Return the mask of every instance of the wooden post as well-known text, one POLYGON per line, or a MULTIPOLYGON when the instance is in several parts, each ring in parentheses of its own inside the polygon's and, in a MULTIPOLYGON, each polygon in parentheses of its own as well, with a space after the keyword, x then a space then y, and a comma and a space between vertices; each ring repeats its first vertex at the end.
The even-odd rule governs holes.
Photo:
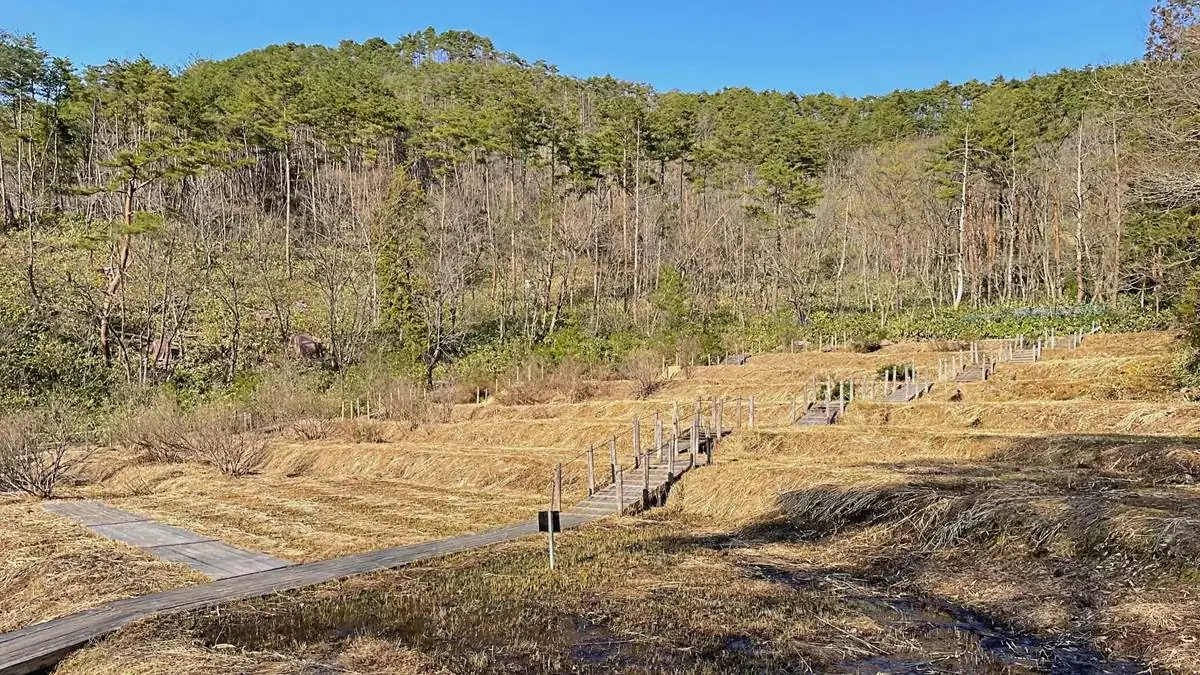
POLYGON ((740 429, 743 425, 742 398, 739 396, 736 400, 736 427, 740 429))
POLYGON ((672 405, 673 415, 674 434, 676 438, 680 438, 680 424, 679 407, 677 401, 673 401, 672 405))
POLYGON ((634 417, 632 424, 632 448, 634 456, 640 461, 641 455, 640 426, 640 418, 634 417))
POLYGON ((617 468, 615 472, 616 492, 616 511, 618 516, 622 515, 624 503, 623 480, 623 470, 617 468))
POLYGON ((552 501, 551 506, 551 511, 561 511, 562 493, 562 464, 558 462, 555 466, 552 501))
POLYGON ((668 472, 669 480, 674 480, 675 474, 675 465, 678 446, 678 434, 672 436, 668 450, 668 472))
POLYGON ((618 469, 618 464, 616 448, 616 436, 609 439, 610 460, 610 464, 612 472, 612 480, 615 481, 618 469))
POLYGON ((690 451, 689 468, 695 467, 696 457, 699 451, 700 420, 698 415, 692 418, 690 451))
POLYGON ((643 494, 642 496, 644 508, 649 508, 650 504, 650 467, 649 454, 647 453, 642 462, 643 490, 643 494))
POLYGON ((654 421, 654 440, 655 446, 658 456, 659 462, 662 463, 664 459, 663 427, 660 413, 655 412, 654 421))
POLYGON ((748 397, 748 427, 753 428, 755 424, 755 401, 753 396, 748 397))
POLYGON ((588 495, 590 496, 594 494, 596 490, 595 471, 594 446, 589 445, 586 455, 588 495))
POLYGON ((832 382, 830 378, 827 378, 825 389, 825 406, 826 412, 827 414, 831 405, 832 397, 832 382))
POLYGON ((797 420, 797 403, 796 398, 794 395, 791 399, 790 418, 790 424, 795 424, 797 420))
POLYGON ((717 445, 721 441, 723 434, 723 423, 722 419, 723 399, 718 399, 714 401, 714 416, 715 436, 710 442, 707 462, 710 466, 713 461, 713 455, 717 445))

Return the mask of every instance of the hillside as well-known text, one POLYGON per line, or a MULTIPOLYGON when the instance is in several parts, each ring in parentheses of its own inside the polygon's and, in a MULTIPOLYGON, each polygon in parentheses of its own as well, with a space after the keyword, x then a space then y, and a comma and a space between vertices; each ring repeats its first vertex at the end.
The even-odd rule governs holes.
POLYGON ((1139 311, 1169 309, 1183 296, 1190 273, 1190 207, 1149 179, 1186 171, 1159 121, 1190 119, 1169 95, 1191 67, 1189 59, 1050 74, 1019 81, 970 82, 860 99, 731 88, 711 93, 664 92, 610 78, 575 79, 503 51, 478 34, 427 30, 392 42, 376 39, 336 46, 276 45, 221 61, 199 61, 176 73, 144 59, 75 66, 40 49, 35 37, 2 33, 0 144, 6 219, 0 238, 3 403, 14 408, 67 398, 94 409, 126 398, 112 392, 168 383, 189 398, 244 391, 273 360, 300 351, 330 372, 382 367, 426 381, 496 375, 532 351, 557 360, 565 351, 612 364, 638 345, 713 354, 734 349, 754 322, 801 334, 813 315, 855 313, 882 323, 910 312, 1007 304, 1139 311), (1139 104, 1148 91, 1175 115, 1139 104))

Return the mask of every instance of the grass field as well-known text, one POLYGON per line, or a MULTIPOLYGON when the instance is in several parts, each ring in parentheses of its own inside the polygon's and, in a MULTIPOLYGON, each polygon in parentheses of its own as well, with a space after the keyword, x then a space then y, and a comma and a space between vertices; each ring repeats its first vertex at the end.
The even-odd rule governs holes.
MULTIPOLYGON (((319 441, 273 440, 264 470, 236 480, 199 465, 147 463, 125 449, 97 453, 84 484, 69 491, 288 559, 310 560, 464 532, 528 517, 546 502, 552 465, 629 428, 629 420, 699 396, 755 396, 761 403, 758 429, 739 431, 719 448, 716 465, 686 475, 665 507, 642 518, 603 522, 562 536, 560 570, 548 573, 541 541, 520 542, 398 570, 134 626, 70 658, 61 673, 722 672, 1028 672, 1103 665, 1104 672, 1200 672, 1200 443, 1200 405, 1185 402, 1170 386, 1175 342, 1166 334, 1094 336, 1080 350, 1048 352, 1040 364, 1004 366, 988 383, 942 385, 926 400, 904 405, 855 404, 836 428, 788 428, 786 403, 813 378, 865 375, 894 362, 932 366, 948 354, 921 344, 891 346, 872 354, 762 354, 746 365, 699 368, 643 401, 629 399, 630 383, 606 383, 604 400, 529 406, 457 405, 446 422, 419 426, 385 425, 374 443, 355 443, 338 433, 319 441)), ((0 619, 10 628, 121 597, 196 581, 192 573, 98 538, 43 513, 32 501, 0 502, 14 528, 0 532, 0 544, 19 552, 0 577, 0 619)), ((576 492, 580 479, 576 461, 567 480, 576 492)))

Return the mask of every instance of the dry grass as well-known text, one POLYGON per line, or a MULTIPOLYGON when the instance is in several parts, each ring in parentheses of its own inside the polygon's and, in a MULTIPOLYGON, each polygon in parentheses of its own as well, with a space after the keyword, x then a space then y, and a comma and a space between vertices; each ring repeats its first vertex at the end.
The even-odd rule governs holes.
POLYGON ((151 630, 144 628, 82 653, 59 670, 63 673, 118 673, 145 661, 166 663, 154 648, 169 634, 168 645, 191 650, 195 674, 248 670, 293 673, 319 671, 361 673, 390 672, 391 664, 438 665, 452 672, 790 672, 856 665, 864 668, 885 654, 904 659, 937 658, 947 669, 974 672, 1013 672, 985 654, 974 637, 954 630, 908 634, 888 619, 888 603, 903 601, 846 574, 808 574, 793 561, 750 546, 679 531, 677 523, 655 520, 635 525, 611 524, 563 535, 560 572, 547 573, 540 542, 523 542, 434 562, 419 568, 373 575, 310 589, 281 598, 264 599, 182 617, 151 630))
MULTIPOLYGON (((1199 672, 1200 489, 1193 486, 1200 466, 1200 406, 1175 401, 1156 372, 1174 348, 1169 334, 1091 337, 1078 352, 1047 352, 1048 361, 1030 366, 1003 366, 993 382, 962 386, 963 402, 948 402, 953 390, 942 386, 931 399, 906 405, 854 404, 840 426, 817 429, 784 428, 787 400, 813 379, 871 373, 890 362, 932 366, 947 353, 934 344, 888 346, 875 353, 758 355, 747 366, 697 368, 690 378, 671 381, 650 400, 636 400, 636 381, 605 383, 600 400, 456 406, 447 420, 417 426, 380 422, 384 443, 354 443, 342 431, 314 441, 273 441, 259 474, 236 480, 194 464, 131 463, 134 452, 91 463, 98 482, 80 492, 257 550, 300 561, 430 538, 527 517, 546 501, 550 467, 609 435, 628 436, 629 420, 702 395, 756 395, 761 430, 734 434, 716 453, 717 465, 691 473, 649 519, 600 524, 560 538, 560 571, 546 573, 542 542, 533 540, 137 627, 75 656, 61 673, 222 672, 697 672, 858 671, 1040 672, 1068 666, 1045 658, 1111 659, 1114 673, 1145 665, 1164 672, 1199 672)), ((576 495, 580 477, 573 463, 568 489, 576 495)))
POLYGON ((519 520, 536 511, 548 493, 549 465, 536 465, 540 480, 526 476, 524 481, 513 480, 513 466, 479 467, 470 477, 477 481, 440 481, 457 467, 478 464, 474 457, 457 460, 405 457, 385 449, 362 451, 332 444, 317 449, 301 445, 269 449, 262 472, 237 479, 200 464, 135 464, 119 454, 111 454, 90 468, 105 479, 75 491, 72 496, 92 498, 243 547, 296 561, 310 561, 443 537, 519 520), (521 483, 537 484, 538 490, 518 488, 521 483))

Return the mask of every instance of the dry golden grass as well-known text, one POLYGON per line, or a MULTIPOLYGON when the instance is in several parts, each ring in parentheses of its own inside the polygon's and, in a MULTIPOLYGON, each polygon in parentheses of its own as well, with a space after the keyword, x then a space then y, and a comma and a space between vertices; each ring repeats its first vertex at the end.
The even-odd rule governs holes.
POLYGON ((190 615, 133 630, 78 655, 58 669, 63 674, 140 672, 138 663, 169 664, 154 647, 163 644, 189 663, 187 672, 203 675, 235 671, 292 673, 319 672, 378 673, 437 665, 451 672, 699 672, 778 672, 851 666, 866 668, 876 659, 895 655, 895 660, 935 658, 948 669, 964 672, 1031 672, 1006 668, 983 652, 973 635, 951 630, 908 633, 889 620, 890 603, 904 601, 845 573, 812 573, 793 555, 681 530, 674 520, 657 518, 632 524, 610 523, 561 536, 561 570, 548 574, 540 541, 526 541, 437 561, 421 567, 373 575, 190 615))
MULTIPOLYGON (((446 423, 381 426, 379 443, 355 443, 345 431, 316 441, 274 440, 261 474, 235 480, 194 465, 132 464, 119 452, 93 464, 97 481, 78 492, 275 555, 303 560, 418 540, 525 518, 546 502, 550 468, 611 435, 628 436, 629 420, 702 395, 755 395, 761 429, 736 433, 717 450, 715 466, 690 473, 672 492, 668 506, 645 519, 603 523, 561 537, 559 572, 545 572, 543 543, 533 540, 136 627, 77 655, 59 669, 62 673, 389 672, 764 672, 783 670, 904 670, 930 663, 951 672, 1036 672, 1048 666, 980 642, 981 630, 1050 654, 1068 642, 1088 659, 1130 658, 1164 672, 1199 672, 1200 490, 1192 485, 1200 469, 1200 407, 1178 401, 1164 376, 1174 345, 1170 334, 1091 336, 1080 350, 1047 352, 1042 364, 1003 366, 990 383, 940 387, 926 400, 904 405, 855 404, 836 428, 786 428, 787 402, 814 378, 867 374, 891 362, 932 366, 947 354, 928 344, 888 346, 876 353, 755 355, 747 366, 704 367, 674 378, 649 401, 633 400, 633 382, 604 382, 593 400, 518 406, 458 405, 446 423)), ((568 470, 569 492, 579 494, 578 460, 568 470)))

